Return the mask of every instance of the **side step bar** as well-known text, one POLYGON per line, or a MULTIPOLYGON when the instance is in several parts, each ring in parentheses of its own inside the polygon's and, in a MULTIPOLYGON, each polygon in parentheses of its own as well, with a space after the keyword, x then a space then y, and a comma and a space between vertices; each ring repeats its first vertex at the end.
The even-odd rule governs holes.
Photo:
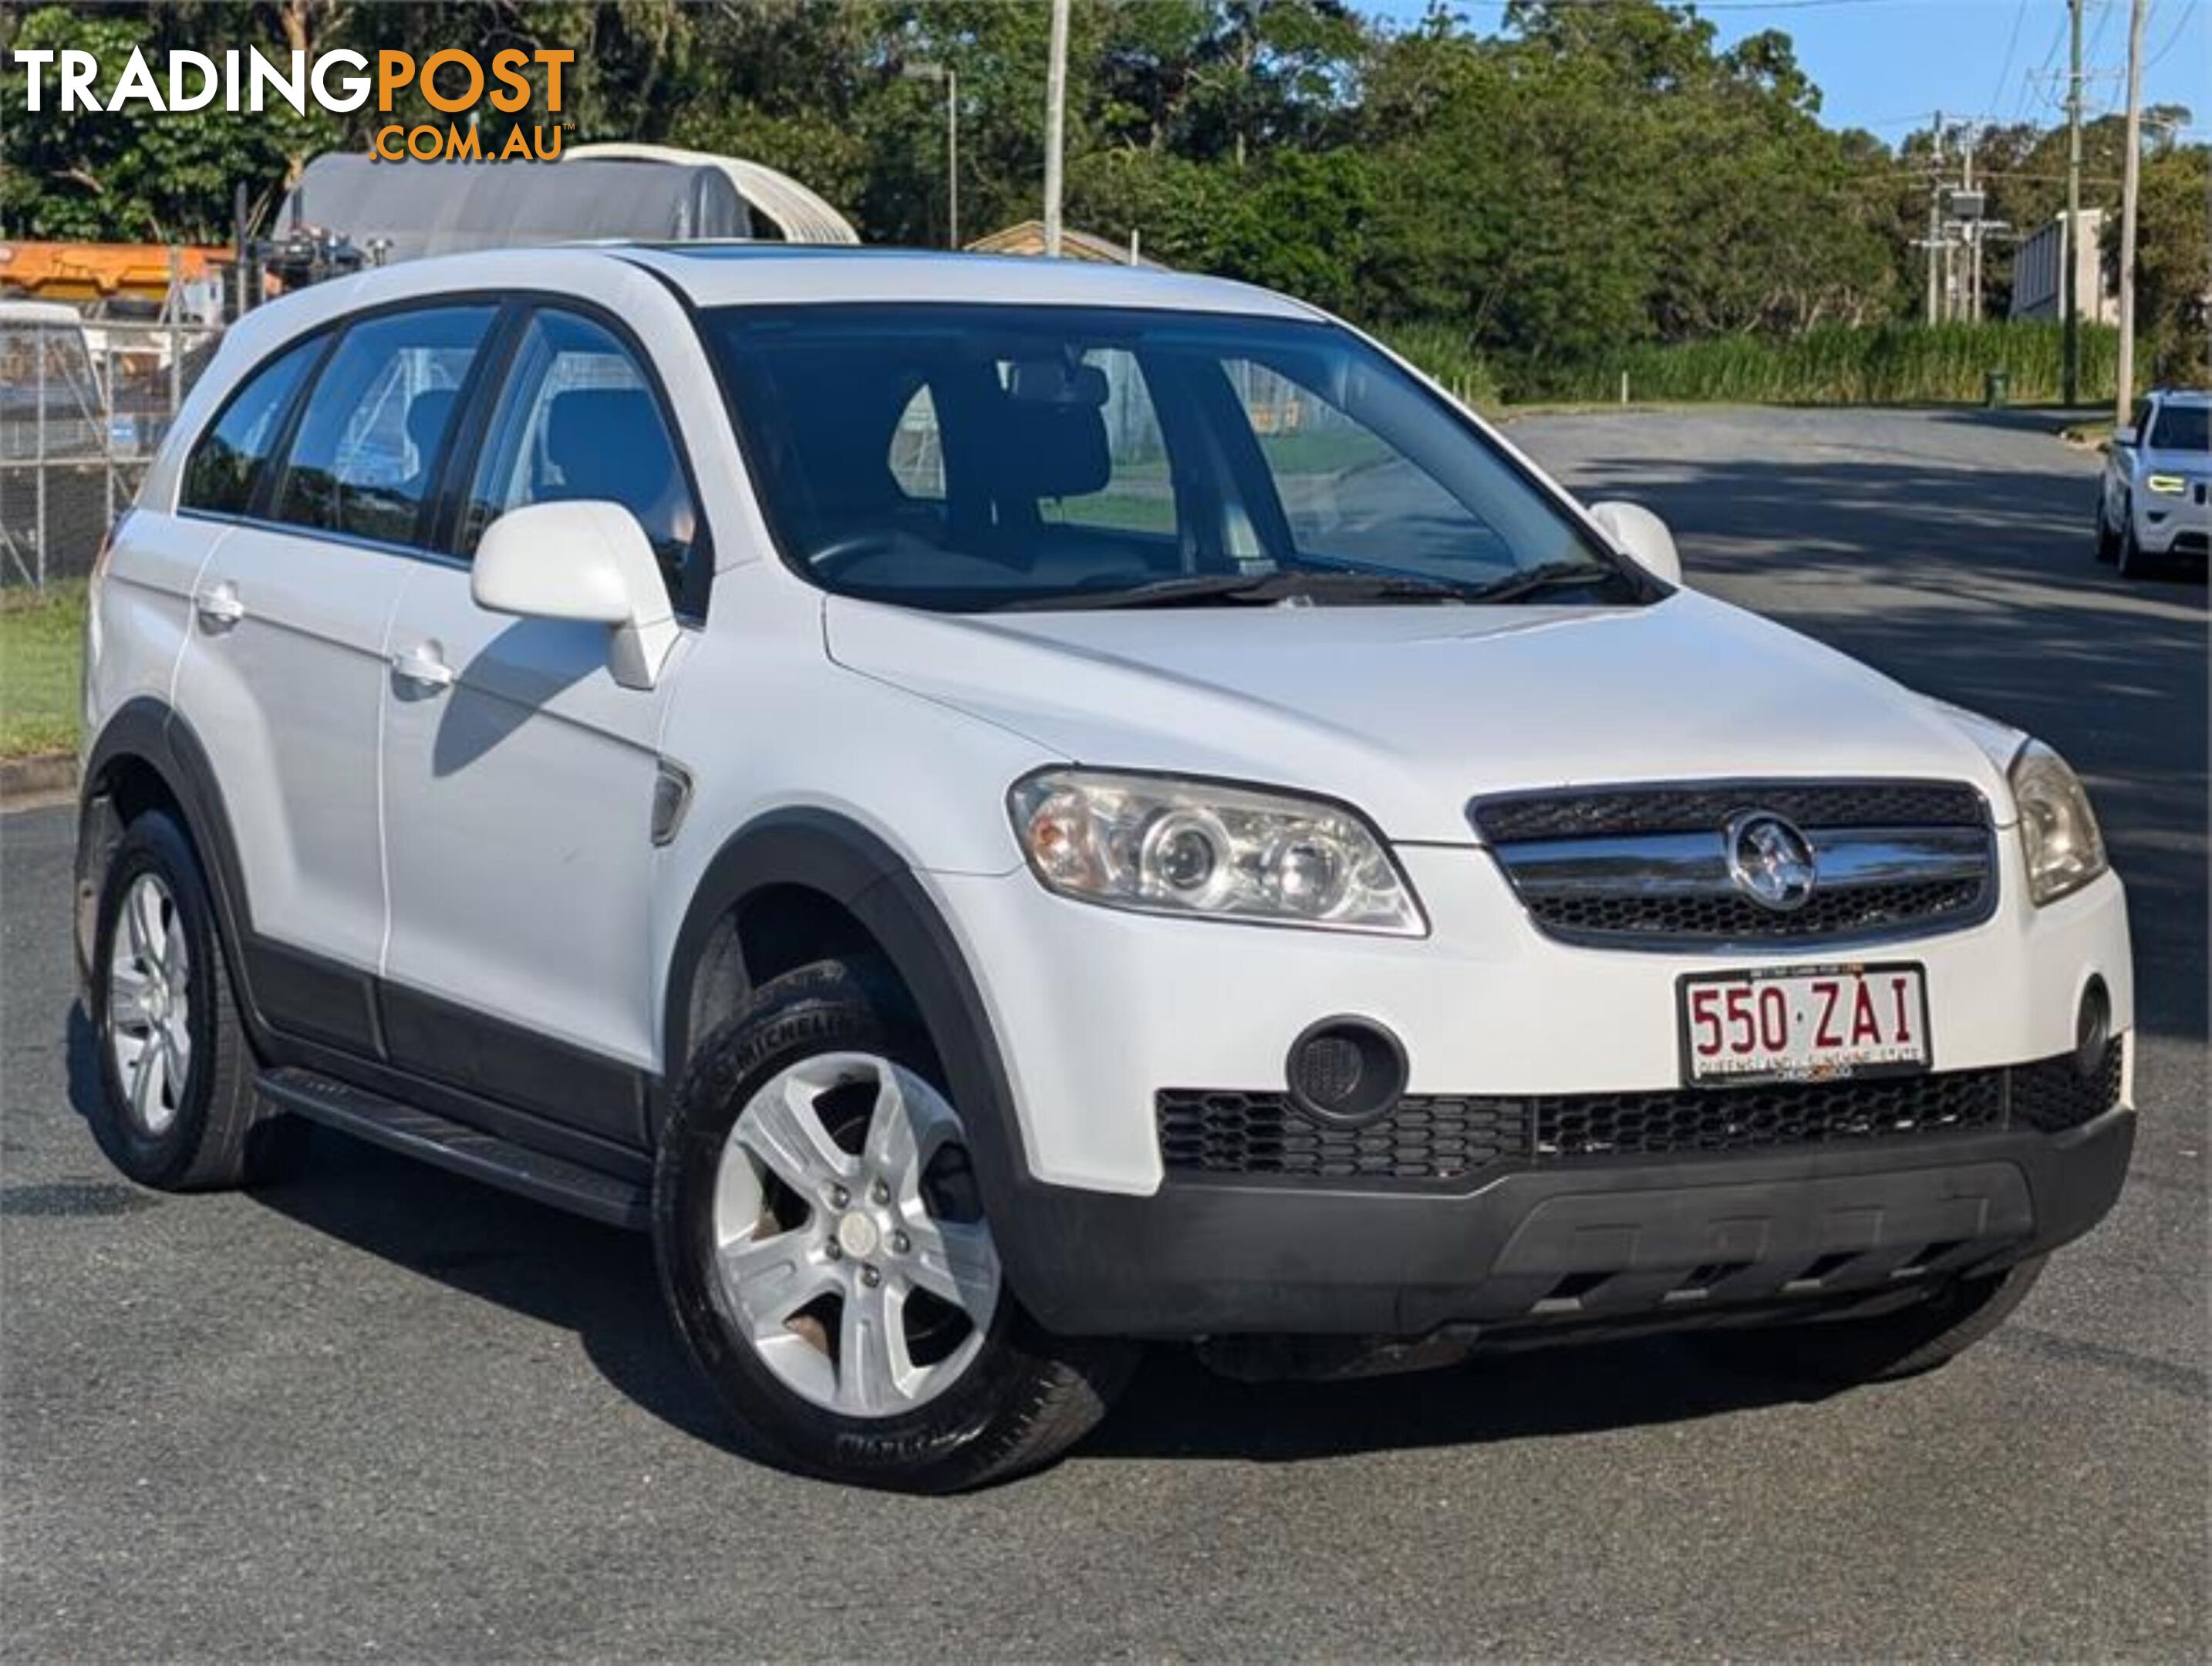
POLYGON ((287 1067, 261 1073, 256 1084, 259 1091, 285 1110, 408 1156, 607 1224, 641 1231, 650 1224, 648 1188, 517 1144, 302 1068, 287 1067))

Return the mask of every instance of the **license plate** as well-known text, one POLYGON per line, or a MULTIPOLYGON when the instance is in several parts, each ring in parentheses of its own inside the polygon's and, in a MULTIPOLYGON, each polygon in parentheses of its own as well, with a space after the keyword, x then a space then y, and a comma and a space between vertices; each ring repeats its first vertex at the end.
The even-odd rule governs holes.
POLYGON ((1679 982, 1683 1079, 1692 1085, 1728 1085, 1772 1080, 1806 1081, 1919 1072, 1929 1067, 1929 1030, 1923 972, 1917 964, 1743 970, 1685 976, 1679 982))

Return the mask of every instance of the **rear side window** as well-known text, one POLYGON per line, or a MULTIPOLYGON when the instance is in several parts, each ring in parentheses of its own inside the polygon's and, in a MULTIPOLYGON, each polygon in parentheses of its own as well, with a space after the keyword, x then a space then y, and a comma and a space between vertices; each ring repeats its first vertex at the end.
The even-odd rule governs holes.
POLYGON ((549 308, 535 313, 521 336, 489 425, 469 496, 463 546, 470 554, 494 518, 527 505, 567 500, 599 500, 618 502, 635 514, 653 547, 675 605, 688 611, 702 611, 702 531, 694 497, 669 423, 653 385, 631 350, 607 328, 580 314, 549 308))
POLYGON ((179 500, 181 508, 219 514, 246 514, 296 391, 324 345, 319 338, 294 346, 254 371, 232 396, 222 414, 196 443, 185 470, 179 500))
POLYGON ((490 307, 450 307, 415 310, 370 318, 348 328, 317 380, 288 458, 276 518, 290 524, 390 542, 411 542, 466 376, 495 314, 490 307))

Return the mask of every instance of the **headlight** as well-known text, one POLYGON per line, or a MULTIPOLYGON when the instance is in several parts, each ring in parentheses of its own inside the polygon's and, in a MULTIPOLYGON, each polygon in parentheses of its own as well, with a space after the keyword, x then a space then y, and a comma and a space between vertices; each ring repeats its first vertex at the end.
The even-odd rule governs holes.
POLYGON ((2081 888, 2106 872, 2108 865, 2100 829, 2085 791, 2074 772, 2057 752, 2032 739, 2024 745, 2010 767, 2009 780, 2017 804, 2031 900, 2039 907, 2081 888))
POLYGON ((1357 813, 1334 804, 1248 788, 1130 774, 1054 768, 1024 778, 1010 789, 1009 806, 1016 832, 1035 874, 1048 890, 1079 899, 1129 910, 1417 936, 1426 926, 1409 886, 1374 830, 1357 813))
POLYGON ((2178 475, 2161 473, 2152 473, 2145 477, 2145 487, 2153 494, 2172 496, 2181 495, 2187 489, 2188 483, 2185 477, 2178 475))

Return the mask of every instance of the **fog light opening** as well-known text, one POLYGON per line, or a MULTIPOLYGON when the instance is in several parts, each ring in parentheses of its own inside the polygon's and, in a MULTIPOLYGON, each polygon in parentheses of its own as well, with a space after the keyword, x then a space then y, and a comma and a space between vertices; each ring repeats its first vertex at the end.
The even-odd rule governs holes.
POLYGON ((1310 1116, 1336 1123, 1359 1123, 1376 1119, 1392 1109, 1404 1091, 1408 1073, 1404 1048, 1389 1031, 1370 1021, 1354 1018, 1331 1018, 1310 1025, 1290 1047, 1286 1068, 1288 1094, 1296 1107, 1310 1116))
POLYGON ((2112 1014, 2109 994, 2101 976, 2093 976, 2084 988, 2077 1016, 2076 1041, 2074 1060, 2077 1072, 2085 1078, 2094 1076, 2102 1069, 2112 1032, 2112 1014))

